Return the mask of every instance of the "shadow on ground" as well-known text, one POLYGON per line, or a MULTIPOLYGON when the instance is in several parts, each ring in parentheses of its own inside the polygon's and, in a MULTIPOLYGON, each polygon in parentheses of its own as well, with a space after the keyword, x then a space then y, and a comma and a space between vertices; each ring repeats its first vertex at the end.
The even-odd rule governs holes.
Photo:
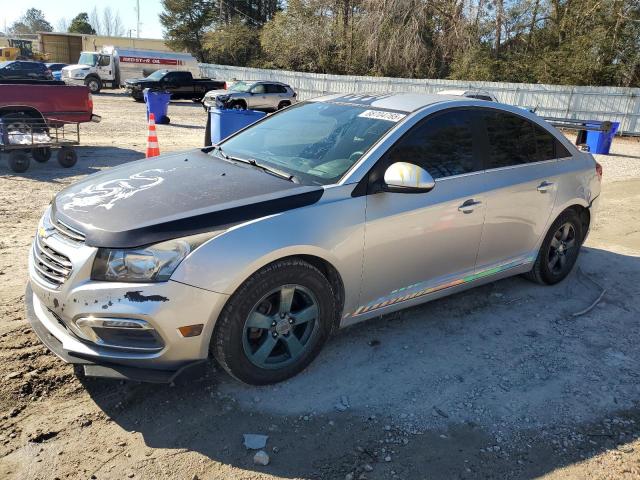
POLYGON ((9 176, 30 178, 38 181, 59 182, 65 178, 83 176, 145 157, 144 153, 133 149, 107 146, 80 146, 74 147, 78 156, 78 161, 73 167, 65 168, 59 165, 56 157, 58 150, 53 148, 51 158, 45 163, 39 163, 31 158, 29 169, 23 173, 15 173, 9 167, 7 162, 8 154, 0 154, 0 176, 9 176))
POLYGON ((174 387, 80 378, 97 405, 125 430, 141 432, 147 447, 194 450, 216 461, 287 478, 343 478, 347 472, 360 472, 364 463, 376 464, 368 478, 391 478, 393 469, 401 478, 446 477, 531 478, 590 457, 631 440, 639 432, 637 403, 640 398, 638 379, 640 330, 637 324, 639 307, 633 299, 640 291, 640 258, 584 247, 578 266, 567 280, 553 287, 538 286, 519 278, 511 278, 345 329, 335 336, 311 367, 296 377, 279 385, 259 388, 240 385, 210 363, 203 375, 182 379, 174 387), (264 433, 270 436, 268 448, 277 447, 269 467, 255 467, 241 443, 243 433, 264 433), (585 315, 571 316, 593 304, 603 288, 608 290, 602 301, 585 315), (616 416, 636 420, 635 426, 624 420, 614 432, 607 420, 616 416), (348 399, 349 409, 342 412, 335 409, 341 398, 348 399), (393 458, 385 463, 383 447, 393 458))

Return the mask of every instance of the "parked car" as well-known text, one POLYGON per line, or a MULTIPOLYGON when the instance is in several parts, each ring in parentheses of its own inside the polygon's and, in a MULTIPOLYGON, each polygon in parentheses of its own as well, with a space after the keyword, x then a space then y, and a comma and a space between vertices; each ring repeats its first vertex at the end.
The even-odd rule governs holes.
POLYGON ((62 70, 64 67, 68 66, 68 64, 62 63, 48 63, 44 65, 46 65, 52 73, 53 79, 60 81, 61 80, 62 70))
POLYGON ((238 81, 231 86, 228 90, 216 90, 207 92, 203 100, 203 106, 206 108, 216 107, 273 111, 278 110, 291 105, 297 102, 297 95, 290 86, 280 82, 262 81, 254 81, 250 82, 238 81))
POLYGON ((15 80, 29 79, 32 80, 53 80, 53 76, 51 72, 44 63, 34 61, 18 60, 10 61, 0 62, 0 79, 15 80))
POLYGON ((572 269, 595 216, 600 193, 602 169, 590 153, 580 151, 544 120, 519 108, 479 100, 415 94, 333 95, 301 103, 269 116, 212 147, 125 164, 88 177, 58 193, 40 221, 29 260, 29 285, 25 296, 30 323, 43 342, 66 362, 85 364, 85 374, 169 382, 180 370, 213 356, 234 377, 250 384, 268 384, 289 378, 306 368, 335 329, 513 275, 524 274, 530 279, 548 286, 564 280, 572 269))
POLYGON ((191 72, 187 71, 179 71, 159 70, 142 79, 129 79, 125 81, 126 89, 127 93, 137 101, 143 101, 143 92, 145 88, 160 89, 171 93, 171 98, 175 100, 180 99, 189 99, 197 102, 201 101, 206 92, 212 89, 224 88, 226 82, 207 78, 201 79, 194 79, 191 72))
POLYGON ((443 95, 460 96, 468 98, 471 98, 488 101, 498 102, 497 98, 489 92, 484 90, 475 90, 453 89, 448 90, 443 90, 436 93, 443 95))

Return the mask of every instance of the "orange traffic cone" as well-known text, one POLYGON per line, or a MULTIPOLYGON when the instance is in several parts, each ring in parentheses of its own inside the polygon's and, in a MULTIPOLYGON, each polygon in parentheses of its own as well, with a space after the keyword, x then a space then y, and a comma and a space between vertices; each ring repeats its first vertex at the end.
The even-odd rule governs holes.
POLYGON ((158 140, 156 132, 155 117, 153 113, 149 113, 149 117, 148 134, 148 138, 146 156, 148 158, 158 156, 160 155, 158 140))

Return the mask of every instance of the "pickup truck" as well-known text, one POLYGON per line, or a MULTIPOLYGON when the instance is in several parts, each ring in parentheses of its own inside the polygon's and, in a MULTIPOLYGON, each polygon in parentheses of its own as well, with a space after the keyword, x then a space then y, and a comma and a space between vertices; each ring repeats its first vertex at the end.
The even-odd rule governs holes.
POLYGON ((52 124, 58 122, 76 122, 81 123, 93 121, 100 121, 100 117, 93 114, 93 100, 86 86, 70 86, 54 81, 23 81, 19 84, 14 81, 0 81, 0 119, 5 120, 10 117, 12 119, 20 118, 30 122, 45 122, 52 124))
POLYGON ((189 99, 199 103, 207 91, 225 88, 227 82, 209 79, 194 79, 190 71, 161 70, 157 70, 147 77, 142 79, 131 79, 125 80, 125 88, 128 94, 132 96, 136 101, 143 101, 143 92, 145 88, 160 89, 171 93, 171 99, 189 99))

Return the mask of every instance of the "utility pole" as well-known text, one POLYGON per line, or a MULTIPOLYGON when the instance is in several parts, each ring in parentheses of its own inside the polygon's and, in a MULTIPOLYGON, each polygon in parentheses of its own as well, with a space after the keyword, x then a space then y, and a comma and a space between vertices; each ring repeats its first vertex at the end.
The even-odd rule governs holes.
POLYGON ((137 0, 137 5, 136 9, 137 15, 137 27, 136 31, 137 37, 138 39, 140 35, 140 2, 141 1, 137 0))

